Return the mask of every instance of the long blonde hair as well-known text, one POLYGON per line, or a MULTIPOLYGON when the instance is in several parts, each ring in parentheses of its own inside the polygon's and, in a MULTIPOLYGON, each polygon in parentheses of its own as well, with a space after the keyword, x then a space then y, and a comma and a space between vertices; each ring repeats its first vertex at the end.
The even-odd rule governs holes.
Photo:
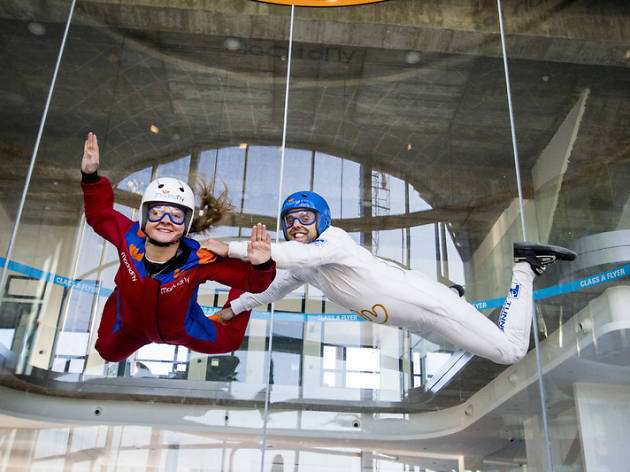
POLYGON ((214 182, 208 183, 202 178, 198 176, 195 179, 195 194, 200 198, 200 205, 192 222, 190 233, 202 233, 217 225, 225 215, 233 211, 234 208, 227 195, 228 191, 226 184, 224 190, 218 197, 214 195, 214 182))

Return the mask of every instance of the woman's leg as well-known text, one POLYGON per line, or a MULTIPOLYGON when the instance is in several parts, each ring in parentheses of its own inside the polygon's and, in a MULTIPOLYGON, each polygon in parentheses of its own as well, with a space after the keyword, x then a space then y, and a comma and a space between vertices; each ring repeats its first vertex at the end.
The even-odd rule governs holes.
POLYGON ((124 360, 142 346, 148 344, 148 341, 133 338, 123 333, 119 326, 116 326, 118 321, 117 298, 117 290, 106 301, 98 331, 98 337, 95 344, 95 348, 104 360, 111 362, 118 362, 124 360))
POLYGON ((126 335, 120 330, 103 336, 100 333, 95 345, 95 348, 104 360, 111 362, 119 362, 126 359, 137 350, 148 343, 147 341, 133 338, 126 335))
MULTIPOLYGON (((213 324, 216 331, 216 338, 214 342, 210 342, 192 337, 189 337, 181 343, 186 347, 194 351, 208 354, 227 353, 232 352, 239 349, 243 341, 244 336, 250 317, 251 311, 241 313, 227 322, 218 321, 217 317, 213 315, 209 319, 213 324)), ((239 297, 244 292, 236 289, 231 289, 228 296, 228 303, 223 307, 225 308, 231 300, 239 297)))

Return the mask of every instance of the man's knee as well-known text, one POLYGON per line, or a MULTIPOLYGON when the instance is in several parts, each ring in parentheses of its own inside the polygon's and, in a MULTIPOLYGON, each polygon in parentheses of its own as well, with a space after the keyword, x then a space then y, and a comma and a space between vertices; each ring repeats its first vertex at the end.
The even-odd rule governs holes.
POLYGON ((525 357, 527 353, 527 347, 523 347, 511 346, 510 349, 501 352, 501 357, 497 360, 494 361, 501 364, 509 365, 517 363, 525 357))

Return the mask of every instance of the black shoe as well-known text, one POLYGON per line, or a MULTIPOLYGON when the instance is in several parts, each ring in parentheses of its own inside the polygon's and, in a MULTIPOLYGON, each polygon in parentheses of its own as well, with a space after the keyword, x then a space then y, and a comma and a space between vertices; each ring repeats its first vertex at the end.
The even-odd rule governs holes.
POLYGON ((460 298, 463 297, 465 292, 464 287, 458 284, 455 284, 448 287, 452 290, 457 293, 460 298))
POLYGON ((577 257, 576 253, 568 249, 558 246, 525 242, 514 242, 514 262, 528 262, 533 270, 537 275, 541 275, 545 270, 546 266, 558 260, 573 260, 577 257))

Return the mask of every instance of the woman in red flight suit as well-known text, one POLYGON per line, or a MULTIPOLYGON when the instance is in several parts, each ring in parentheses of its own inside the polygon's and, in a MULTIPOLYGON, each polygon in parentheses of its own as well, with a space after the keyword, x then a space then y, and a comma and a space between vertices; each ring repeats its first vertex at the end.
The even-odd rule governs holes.
POLYGON ((275 275, 275 264, 270 257, 270 236, 265 232, 253 231, 248 251, 249 263, 234 259, 220 257, 200 247, 197 241, 184 237, 191 229, 196 232, 205 230, 231 208, 224 195, 216 199, 206 186, 201 196, 203 214, 193 222, 194 210, 194 195, 188 184, 172 178, 159 178, 151 182, 144 193, 140 207, 140 222, 134 222, 115 210, 111 182, 96 173, 100 164, 97 137, 90 132, 85 142, 81 166, 86 220, 100 236, 112 243, 117 249, 121 264, 115 277, 116 288, 105 304, 95 347, 104 360, 115 362, 123 360, 142 346, 151 342, 182 345, 194 351, 205 353, 226 353, 238 349, 242 343, 249 316, 239 317, 228 323, 206 317, 197 301, 198 286, 209 279, 233 287, 227 299, 232 300, 245 291, 261 293, 268 287, 275 275))

